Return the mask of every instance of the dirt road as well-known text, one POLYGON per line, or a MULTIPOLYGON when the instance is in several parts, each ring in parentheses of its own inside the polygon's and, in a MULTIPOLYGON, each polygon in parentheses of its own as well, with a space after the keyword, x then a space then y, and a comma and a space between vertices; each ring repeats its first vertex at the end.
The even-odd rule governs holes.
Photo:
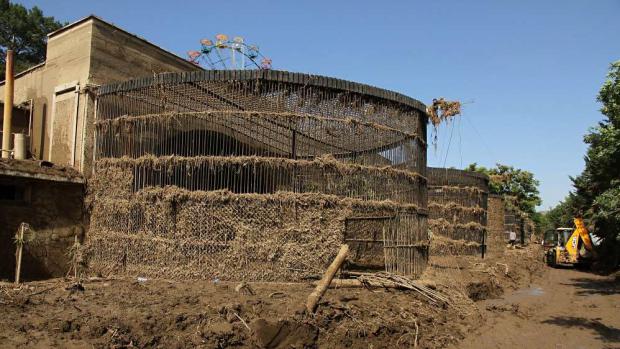
POLYGON ((620 283, 609 278, 571 269, 558 269, 546 268, 541 277, 536 279, 529 288, 521 289, 505 295, 500 299, 484 301, 478 304, 485 312, 485 323, 454 348, 549 348, 558 349, 587 348, 620 348, 620 283))

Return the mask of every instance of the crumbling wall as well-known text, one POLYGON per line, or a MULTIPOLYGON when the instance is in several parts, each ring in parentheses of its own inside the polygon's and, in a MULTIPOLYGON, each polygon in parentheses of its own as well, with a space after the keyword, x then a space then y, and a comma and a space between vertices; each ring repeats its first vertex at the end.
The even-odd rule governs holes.
POLYGON ((22 278, 26 280, 65 276, 69 268, 68 248, 74 243, 74 237, 78 236, 79 240, 83 241, 85 226, 83 211, 83 186, 79 184, 37 180, 31 180, 8 176, 0 178, 0 183, 5 189, 10 186, 22 188, 25 196, 18 200, 0 200, 0 279, 13 279, 15 270, 15 245, 13 239, 21 223, 25 222, 31 226, 33 234, 27 234, 22 263, 22 278))
POLYGON ((439 168, 427 168, 428 188, 429 227, 434 236, 439 236, 431 245, 431 254, 439 254, 452 253, 465 254, 480 253, 485 239, 487 221, 488 177, 482 174, 453 169, 439 168))

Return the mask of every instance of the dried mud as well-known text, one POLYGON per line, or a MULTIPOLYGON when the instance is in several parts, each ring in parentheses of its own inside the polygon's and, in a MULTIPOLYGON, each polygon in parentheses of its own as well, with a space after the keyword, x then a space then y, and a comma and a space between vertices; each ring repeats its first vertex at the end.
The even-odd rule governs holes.
POLYGON ((267 348, 380 348, 409 347, 440 348, 459 341, 473 328, 479 326, 482 312, 470 297, 477 300, 492 296, 495 289, 508 290, 527 285, 542 267, 536 246, 521 250, 510 250, 483 260, 472 256, 435 256, 422 278, 450 299, 451 306, 431 305, 416 292, 388 289, 342 288, 329 290, 319 305, 317 313, 311 316, 302 311, 307 296, 312 290, 312 283, 249 283, 245 286, 213 280, 188 281, 176 280, 123 278, 85 279, 78 288, 69 280, 58 279, 27 283, 16 289, 9 283, 0 284, 0 302, 4 315, 0 320, 0 347, 19 347, 42 348, 53 347, 76 348, 84 347, 107 348, 188 348, 193 347, 216 348, 242 347, 267 348), (476 295, 469 292, 476 285, 476 295))

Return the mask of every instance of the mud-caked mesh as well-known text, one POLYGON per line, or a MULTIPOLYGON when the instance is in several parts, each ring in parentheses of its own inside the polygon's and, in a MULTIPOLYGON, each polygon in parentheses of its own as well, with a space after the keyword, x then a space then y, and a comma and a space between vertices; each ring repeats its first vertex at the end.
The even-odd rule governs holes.
POLYGON ((189 190, 209 191, 226 189, 236 193, 272 193, 281 191, 303 193, 311 192, 377 201, 388 200, 405 204, 418 205, 422 200, 422 188, 426 186, 425 178, 420 173, 391 167, 380 167, 340 162, 329 156, 319 157, 312 160, 297 160, 261 157, 234 157, 212 156, 189 157, 171 156, 160 157, 146 156, 139 158, 107 158, 97 161, 96 170, 99 174, 96 180, 103 178, 116 181, 122 190, 117 193, 103 185, 101 195, 105 196, 136 193, 143 189, 151 187, 177 186, 189 190))
POLYGON ((140 274, 155 277, 218 278, 224 280, 300 280, 319 276, 337 252, 340 244, 366 238, 373 245, 372 256, 359 254, 350 261, 362 265, 379 260, 387 261, 386 246, 393 250, 387 269, 406 275, 419 275, 424 269, 428 253, 426 177, 426 117, 423 104, 406 96, 373 87, 330 78, 276 71, 204 72, 167 74, 100 87, 97 98, 95 170, 89 185, 89 201, 93 209, 88 244, 91 267, 98 272, 140 274), (389 217, 386 230, 370 225, 353 227, 346 221, 359 215, 389 217))
POLYGON ((488 184, 488 177, 482 174, 459 170, 440 168, 428 168, 427 172, 428 180, 428 193, 429 227, 437 241, 432 244, 432 254, 469 254, 480 253, 486 232, 487 216, 488 184))
MULTIPOLYGON (((381 212, 393 220, 405 219, 409 221, 405 227, 389 226, 395 231, 399 231, 401 238, 408 236, 407 244, 415 240, 418 244, 409 264, 408 275, 420 275, 426 264, 424 258, 428 240, 423 236, 413 234, 414 229, 425 216, 417 214, 413 207, 405 208, 395 203, 341 198, 319 194, 276 193, 272 194, 237 194, 226 191, 204 192, 168 187, 141 191, 128 199, 98 200, 92 211, 90 241, 90 267, 97 273, 121 273, 154 277, 218 278, 222 280, 293 281, 319 277, 345 240, 347 218, 362 210, 381 212)), ((368 226, 352 232, 354 237, 367 233, 368 226)), ((399 251, 407 251, 407 245, 395 243, 399 251)), ((377 251, 383 259, 383 249, 377 251)))
POLYGON ((100 272, 119 272, 156 277, 218 278, 224 280, 295 280, 306 277, 315 277, 321 273, 321 267, 330 261, 340 245, 344 219, 350 209, 307 197, 296 197, 278 193, 268 198, 255 194, 239 195, 228 192, 191 192, 173 187, 154 189, 142 192, 125 201, 100 202, 92 212, 93 229, 90 238, 93 249, 90 264, 93 269, 100 272))

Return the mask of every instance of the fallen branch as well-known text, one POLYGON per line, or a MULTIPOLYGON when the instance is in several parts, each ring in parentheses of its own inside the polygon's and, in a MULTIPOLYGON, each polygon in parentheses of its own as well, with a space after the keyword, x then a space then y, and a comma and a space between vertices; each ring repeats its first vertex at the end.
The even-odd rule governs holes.
POLYGON ((247 324, 237 313, 233 313, 242 323, 250 332, 252 331, 250 327, 247 324))
MULTIPOLYGON (((391 282, 374 282, 376 281, 363 282, 358 279, 333 279, 328 288, 356 288, 367 287, 388 288, 403 289, 403 287, 395 283, 391 282)), ((311 283, 315 286, 319 285, 319 281, 311 283)))
POLYGON ((388 273, 378 273, 372 274, 361 275, 358 280, 367 285, 378 284, 393 284, 405 289, 412 290, 426 298, 433 304, 441 304, 450 305, 451 303, 447 297, 418 281, 409 279, 405 277, 388 273))
MULTIPOLYGON (((399 284, 394 282, 388 281, 383 280, 379 282, 376 280, 368 280, 362 281, 358 279, 333 279, 328 288, 356 288, 367 287, 384 288, 405 289, 409 289, 399 284)), ((436 285, 433 281, 428 281, 416 280, 417 284, 425 286, 431 289, 435 289, 436 285)), ((312 283, 315 286, 319 284, 318 280, 312 283)))
POLYGON ((33 296, 42 294, 57 288, 63 285, 56 285, 42 290, 40 291, 35 292, 28 295, 27 296, 26 298, 29 298, 33 296))
POLYGON ((268 297, 271 298, 281 298, 286 297, 286 293, 279 291, 275 291, 277 292, 270 293, 268 297))

